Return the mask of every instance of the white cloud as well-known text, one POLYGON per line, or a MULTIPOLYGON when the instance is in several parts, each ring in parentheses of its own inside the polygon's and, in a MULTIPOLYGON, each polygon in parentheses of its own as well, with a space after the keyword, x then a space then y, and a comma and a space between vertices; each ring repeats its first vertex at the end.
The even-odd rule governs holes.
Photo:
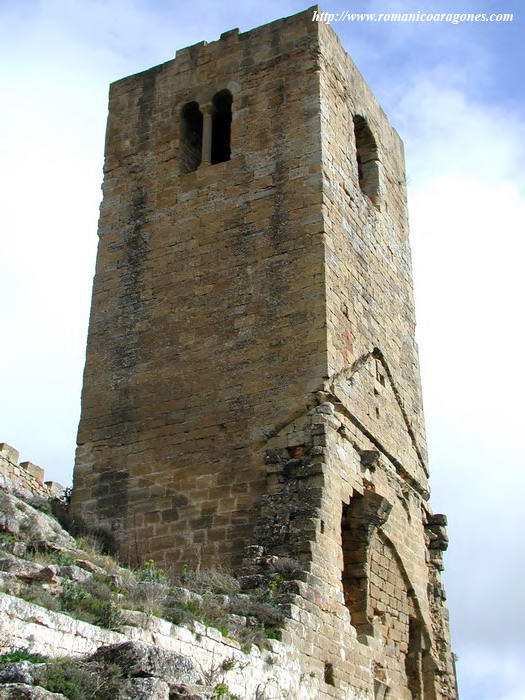
POLYGON ((462 655, 458 660, 458 666, 468 678, 468 684, 466 688, 466 693, 461 696, 478 700, 523 700, 524 696, 523 685, 523 658, 515 654, 497 655, 492 653, 488 653, 478 646, 474 645, 465 649, 462 655))
POLYGON ((525 566, 515 555, 521 550, 522 493, 525 487, 521 440, 523 413, 521 401, 525 387, 519 351, 525 338, 522 320, 525 199, 525 177, 521 168, 524 125, 517 115, 498 107, 484 105, 438 81, 423 80, 411 87, 394 109, 406 145, 410 184, 409 192, 419 338, 430 451, 434 509, 448 512, 451 546, 445 560, 454 647, 459 655, 458 669, 463 697, 469 700, 506 700, 525 696, 525 687, 515 659, 525 652, 519 613, 525 602, 521 581, 525 566))

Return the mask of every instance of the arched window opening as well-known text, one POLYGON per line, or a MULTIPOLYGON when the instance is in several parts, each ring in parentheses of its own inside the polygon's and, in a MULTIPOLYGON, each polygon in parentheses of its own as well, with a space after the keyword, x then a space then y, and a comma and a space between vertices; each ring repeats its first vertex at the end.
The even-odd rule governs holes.
POLYGON ((203 120, 203 116, 197 102, 193 101, 188 103, 182 108, 181 115, 182 122, 180 156, 181 172, 186 173, 191 172, 197 169, 201 162, 202 152, 203 120))
POLYGON ((359 184, 360 188, 364 194, 370 197, 375 206, 378 206, 379 186, 379 160, 376 141, 366 121, 362 116, 356 115, 353 120, 354 124, 354 128, 359 184))
POLYGON ((424 646, 423 638, 420 626, 417 620, 412 615, 409 619, 409 635, 408 648, 405 659, 405 667, 407 678, 408 687, 414 699, 423 697, 423 682, 422 653, 424 646))
POLYGON ((372 616, 369 573, 370 567, 370 557, 374 535, 378 527, 386 521, 391 510, 391 506, 386 499, 371 491, 366 490, 362 495, 355 493, 350 500, 350 504, 342 504, 341 534, 342 554, 342 569, 341 574, 343 591, 345 603, 350 612, 351 624, 356 628, 358 635, 373 635, 372 616))
POLYGON ((231 146, 230 141, 231 137, 232 105, 232 96, 229 90, 225 89, 217 93, 213 98, 213 104, 214 108, 212 126, 211 164, 215 164, 230 160, 231 152, 231 146))
POLYGON ((367 614, 368 588, 368 579, 366 571, 369 534, 366 527, 366 523, 362 522, 363 497, 357 494, 351 499, 351 504, 343 504, 341 527, 343 558, 342 580, 345 603, 351 614, 351 622, 358 632, 364 634, 371 633, 371 627, 367 614))

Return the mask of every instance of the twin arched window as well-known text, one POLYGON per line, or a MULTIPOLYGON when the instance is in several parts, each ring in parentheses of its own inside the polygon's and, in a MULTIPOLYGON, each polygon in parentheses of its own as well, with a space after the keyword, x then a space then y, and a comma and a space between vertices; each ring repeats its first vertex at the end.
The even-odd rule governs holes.
POLYGON ((231 142, 232 96, 229 90, 225 89, 215 94, 210 104, 202 106, 202 110, 198 103, 194 101, 188 103, 182 108, 181 115, 180 161, 182 173, 187 173, 195 170, 202 164, 215 164, 230 160, 231 154, 231 142))

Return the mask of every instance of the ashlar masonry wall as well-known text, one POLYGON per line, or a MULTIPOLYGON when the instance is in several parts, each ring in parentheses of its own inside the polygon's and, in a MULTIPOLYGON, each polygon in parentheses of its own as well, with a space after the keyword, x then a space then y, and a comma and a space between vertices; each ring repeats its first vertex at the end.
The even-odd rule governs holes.
POLYGON ((160 560, 188 564, 236 561, 252 536, 256 500, 266 492, 266 476, 260 455, 267 435, 307 405, 326 373, 322 222, 322 196, 317 27, 307 12, 242 34, 230 31, 211 44, 202 43, 177 52, 176 59, 111 85, 99 249, 91 312, 72 507, 85 519, 108 523, 131 557, 144 551, 160 560), (185 172, 179 160, 185 132, 180 111, 195 100, 205 112, 215 94, 225 88, 232 94, 231 160, 185 172))

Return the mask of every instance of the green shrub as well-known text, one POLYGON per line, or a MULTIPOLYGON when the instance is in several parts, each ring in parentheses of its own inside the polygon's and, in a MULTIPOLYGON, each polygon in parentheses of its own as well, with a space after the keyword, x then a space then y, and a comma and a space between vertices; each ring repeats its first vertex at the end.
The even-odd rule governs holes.
POLYGON ((194 602, 181 603, 173 599, 168 599, 165 607, 164 614, 165 618, 175 624, 188 624, 197 621, 209 627, 213 627, 218 630, 225 636, 231 636, 231 630, 227 627, 228 619, 227 614, 224 610, 204 601, 202 606, 194 602))
POLYGON ((103 581, 93 577, 93 579, 82 585, 74 582, 68 582, 64 583, 60 597, 60 604, 61 610, 78 619, 110 629, 114 628, 120 625, 122 621, 120 603, 115 592, 103 581))
POLYGON ((164 569, 157 567, 153 559, 148 559, 140 568, 135 571, 135 576, 139 581, 161 583, 166 583, 168 580, 168 576, 164 569))
POLYGON ((27 601, 43 607, 52 611, 60 611, 61 607, 58 598, 50 593, 39 584, 36 583, 21 586, 15 595, 27 601))
POLYGON ((38 654, 34 654, 30 652, 26 649, 18 649, 18 650, 0 655, 0 663, 14 663, 22 661, 27 661, 36 664, 45 662, 48 660, 47 657, 38 654))
POLYGON ((177 625, 189 625, 196 620, 200 619, 195 613, 193 609, 184 604, 173 601, 167 602, 163 611, 163 616, 169 621, 177 625))
POLYGON ((1 547, 6 544, 10 544, 17 541, 19 540, 12 534, 7 532, 0 532, 0 547, 1 547))
POLYGON ((224 700, 237 700, 238 696, 231 693, 227 684, 225 683, 220 683, 214 686, 213 691, 212 699, 215 700, 223 699, 224 700))
POLYGON ((38 681, 41 686, 52 692, 64 694, 69 700, 113 700, 118 697, 123 685, 122 671, 115 665, 99 665, 89 664, 76 659, 64 658, 48 662, 39 677, 38 681))

